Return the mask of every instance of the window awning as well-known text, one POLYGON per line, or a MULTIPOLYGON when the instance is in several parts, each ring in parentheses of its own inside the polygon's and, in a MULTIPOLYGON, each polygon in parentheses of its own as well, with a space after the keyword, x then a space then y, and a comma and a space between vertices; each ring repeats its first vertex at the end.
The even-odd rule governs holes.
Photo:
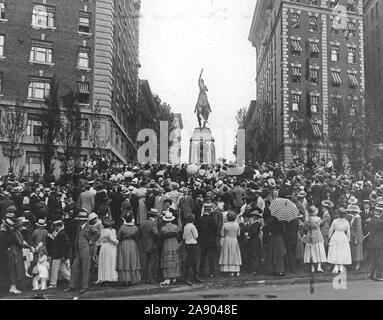
POLYGON ((52 79, 51 78, 37 77, 31 76, 29 79, 30 82, 34 82, 47 83, 51 83, 52 81, 52 79))
POLYGON ((32 114, 28 113, 27 116, 27 120, 30 121, 39 121, 40 123, 41 119, 41 115, 37 114, 32 114))
POLYGON ((40 11, 44 11, 54 13, 56 12, 56 8, 57 7, 43 4, 34 4, 33 10, 40 11))
POLYGON ((294 51, 302 51, 302 48, 299 41, 298 40, 294 40, 293 39, 292 44, 294 51))
POLYGON ((311 52, 318 53, 320 52, 318 43, 310 42, 310 48, 311 52))
POLYGON ((321 137, 322 135, 320 124, 316 122, 312 121, 311 124, 314 136, 317 137, 321 137))
POLYGON ((356 86, 354 87, 358 86, 358 81, 356 75, 354 74, 349 73, 349 78, 352 85, 352 86, 356 86))
POLYGON ((34 46, 46 48, 53 48, 53 42, 46 41, 40 40, 32 40, 32 46, 34 46))
POLYGON ((340 73, 335 71, 332 71, 332 75, 333 81, 334 83, 339 84, 341 83, 340 73))
POLYGON ((293 76, 301 76, 301 68, 297 67, 293 67, 292 70, 293 76))
POLYGON ((85 82, 78 82, 78 92, 81 93, 88 94, 89 92, 89 83, 85 82))

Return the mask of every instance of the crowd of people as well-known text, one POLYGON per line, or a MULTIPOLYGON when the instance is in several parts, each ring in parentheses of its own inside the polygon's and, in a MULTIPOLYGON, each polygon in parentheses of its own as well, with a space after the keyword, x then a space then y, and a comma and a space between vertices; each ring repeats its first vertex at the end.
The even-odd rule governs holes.
POLYGON ((188 285, 224 274, 233 278, 243 273, 255 275, 262 273, 283 276, 287 273, 295 273, 303 263, 312 272, 345 272, 346 268, 357 271, 364 265, 369 266, 369 276, 372 280, 383 281, 383 173, 367 169, 357 174, 337 174, 330 162, 320 161, 309 167, 299 163, 289 164, 279 163, 247 164, 241 176, 230 176, 230 164, 207 165, 185 164, 178 166, 145 164, 127 165, 92 159, 83 162, 79 168, 68 172, 66 180, 41 182, 16 181, 12 176, 2 177, 0 184, 0 281, 11 294, 21 294, 22 284, 29 278, 34 291, 56 288, 58 280, 68 281, 67 291, 81 289, 81 293, 88 290, 93 273, 97 275, 97 284, 112 283, 126 286, 141 282, 166 286, 181 280, 188 285), (275 214, 273 207, 276 203, 284 203, 295 216, 286 220, 275 214))

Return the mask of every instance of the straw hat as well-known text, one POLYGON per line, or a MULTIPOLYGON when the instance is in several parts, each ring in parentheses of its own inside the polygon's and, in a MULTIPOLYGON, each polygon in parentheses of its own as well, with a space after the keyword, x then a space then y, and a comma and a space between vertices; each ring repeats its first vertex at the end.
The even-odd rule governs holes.
POLYGON ((348 201, 348 203, 352 205, 356 205, 358 203, 358 199, 354 196, 353 195, 351 196, 350 197, 348 201))
POLYGON ((9 213, 15 213, 17 210, 16 206, 13 205, 9 207, 8 206, 7 211, 9 213))
POLYGON ((98 218, 98 215, 96 213, 92 212, 93 213, 90 213, 88 217, 88 221, 90 221, 94 220, 98 218))
POLYGON ((39 219, 37 223, 36 222, 36 226, 41 227, 46 227, 47 225, 45 220, 43 219, 39 219))
POLYGON ((12 219, 8 218, 7 218, 3 220, 4 223, 8 228, 13 229, 15 227, 15 223, 12 219))
POLYGON ((149 212, 150 215, 157 216, 158 214, 158 209, 152 208, 151 208, 149 212))
POLYGON ((331 208, 335 207, 334 206, 334 203, 332 201, 328 200, 323 200, 321 203, 322 207, 331 208))
POLYGON ((175 218, 172 213, 173 212, 167 211, 166 211, 164 216, 161 218, 165 221, 166 221, 170 222, 174 220, 175 218))
POLYGON ((309 210, 309 215, 312 216, 317 216, 319 212, 318 208, 315 207, 315 205, 311 205, 313 206, 310 206, 308 212, 309 210))
POLYGON ((349 212, 355 212, 360 213, 361 211, 359 207, 360 206, 354 205, 348 205, 347 210, 349 212))
POLYGON ((298 198, 305 198, 307 195, 307 193, 303 190, 301 190, 298 194, 298 198))
POLYGON ((86 221, 88 220, 88 216, 87 212, 83 211, 81 211, 81 213, 80 211, 75 219, 77 220, 86 221))

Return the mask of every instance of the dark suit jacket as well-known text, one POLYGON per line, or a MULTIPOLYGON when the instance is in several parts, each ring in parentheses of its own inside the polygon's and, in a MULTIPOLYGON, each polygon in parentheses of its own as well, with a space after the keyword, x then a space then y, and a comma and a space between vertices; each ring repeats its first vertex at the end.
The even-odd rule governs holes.
POLYGON ((372 218, 371 219, 368 224, 368 229, 370 232, 369 240, 368 243, 368 247, 371 248, 383 248, 383 219, 372 218))
POLYGON ((151 220, 145 220, 139 227, 139 236, 142 250, 146 252, 151 252, 157 250, 157 242, 159 234, 157 226, 155 222, 151 220))
POLYGON ((216 223, 214 220, 214 218, 209 215, 205 214, 196 221, 196 227, 198 231, 198 243, 202 246, 211 246, 216 245, 216 239, 218 228, 216 223))
POLYGON ((49 252, 52 259, 61 259, 63 258, 68 259, 69 257, 69 241, 65 230, 63 229, 56 235, 55 239, 50 239, 49 237, 48 246, 49 252))
POLYGON ((296 245, 298 241, 298 237, 299 223, 298 219, 295 219, 289 222, 285 222, 285 229, 286 231, 284 235, 285 244, 288 245, 296 245))

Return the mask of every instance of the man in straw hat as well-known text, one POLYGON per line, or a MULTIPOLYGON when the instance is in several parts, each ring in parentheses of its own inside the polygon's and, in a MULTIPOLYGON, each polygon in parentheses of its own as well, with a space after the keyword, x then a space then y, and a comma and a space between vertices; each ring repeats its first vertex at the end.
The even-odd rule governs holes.
POLYGON ((369 232, 368 252, 369 260, 369 278, 376 281, 383 281, 383 201, 381 200, 377 202, 377 203, 372 217, 368 219, 368 225, 367 225, 369 232))
POLYGON ((9 288, 9 292, 17 294, 22 292, 17 289, 15 284, 11 285, 9 275, 8 268, 9 270, 8 263, 8 251, 13 242, 13 231, 15 227, 15 223, 16 221, 15 217, 4 217, 0 226, 0 293, 6 292, 9 288))
POLYGON ((84 293, 88 290, 89 286, 89 281, 91 265, 91 248, 94 243, 99 239, 100 233, 97 228, 92 227, 98 222, 98 217, 95 213, 91 213, 88 217, 87 221, 83 221, 78 230, 75 242, 75 256, 73 261, 69 287, 65 290, 66 292, 74 290, 77 288, 79 282, 81 282, 82 288, 80 291, 80 294, 84 293))
POLYGON ((145 252, 146 259, 145 270, 145 282, 148 284, 153 284, 155 283, 154 279, 156 279, 157 268, 158 256, 159 256, 157 243, 158 243, 159 234, 157 226, 158 209, 152 208, 148 213, 149 219, 140 224, 139 229, 139 236, 141 245, 141 249, 145 252))
POLYGON ((70 280, 70 274, 69 267, 70 269, 69 254, 69 242, 68 237, 64 228, 63 222, 60 216, 56 216, 52 222, 53 233, 48 235, 48 243, 49 253, 52 259, 51 266, 51 271, 50 284, 49 288, 56 288, 59 275, 63 278, 68 281, 70 280))
POLYGON ((198 231, 198 242, 200 246, 201 250, 200 263, 200 268, 199 273, 200 277, 203 277, 205 268, 205 263, 207 256, 209 260, 209 275, 212 279, 214 276, 214 258, 216 251, 216 239, 218 228, 213 218, 210 214, 212 210, 212 204, 204 204, 204 211, 205 209, 204 215, 199 218, 196 222, 196 227, 198 231))

